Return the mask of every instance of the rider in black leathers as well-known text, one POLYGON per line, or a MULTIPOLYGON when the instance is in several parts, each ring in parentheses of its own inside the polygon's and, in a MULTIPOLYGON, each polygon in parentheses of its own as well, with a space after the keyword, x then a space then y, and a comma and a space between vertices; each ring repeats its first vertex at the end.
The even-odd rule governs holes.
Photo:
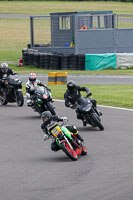
MULTIPOLYGON (((59 117, 56 115, 52 115, 50 111, 44 111, 42 114, 42 118, 43 122, 41 126, 41 128, 45 134, 44 136, 44 140, 48 139, 48 137, 50 134, 50 130, 54 127, 57 122, 62 121, 67 121, 67 117, 59 117)), ((79 140, 84 141, 84 140, 79 133, 76 127, 77 126, 72 126, 72 125, 70 126, 66 126, 67 129, 75 135, 76 135, 76 136, 79 140)), ((59 147, 56 143, 55 139, 53 139, 51 146, 52 151, 58 151, 60 148, 59 147)))
MULTIPOLYGON (((70 107, 70 108, 74 109, 77 107, 76 103, 78 98, 82 97, 81 96, 81 93, 79 92, 84 91, 88 94, 87 95, 91 96, 92 94, 87 87, 81 87, 77 85, 76 85, 74 81, 68 81, 67 85, 67 89, 65 93, 64 92, 65 105, 66 107, 70 107)), ((83 121, 83 125, 85 126, 85 122, 86 123, 83 118, 79 110, 77 109, 76 109, 77 117, 77 118, 82 120, 83 121)), ((97 102, 95 101, 97 100, 91 100, 94 106, 96 107, 97 102)))
POLYGON ((6 75, 6 77, 9 77, 9 75, 16 75, 16 74, 12 69, 8 68, 8 64, 4 62, 1 64, 0 73, 0 95, 2 92, 2 88, 4 88, 4 83, 3 76, 6 75))

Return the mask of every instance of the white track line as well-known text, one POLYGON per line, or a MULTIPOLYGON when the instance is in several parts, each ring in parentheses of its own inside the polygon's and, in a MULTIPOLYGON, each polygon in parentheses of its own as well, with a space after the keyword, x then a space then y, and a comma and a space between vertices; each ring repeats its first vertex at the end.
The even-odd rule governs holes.
MULTIPOLYGON (((97 105, 100 107, 101 107, 105 108, 103 107, 108 108, 120 110, 131 111, 133 111, 133 109, 123 108, 119 107, 107 106, 101 105, 97 105)), ((55 101, 64 102, 64 100, 62 100, 52 99, 55 101)))

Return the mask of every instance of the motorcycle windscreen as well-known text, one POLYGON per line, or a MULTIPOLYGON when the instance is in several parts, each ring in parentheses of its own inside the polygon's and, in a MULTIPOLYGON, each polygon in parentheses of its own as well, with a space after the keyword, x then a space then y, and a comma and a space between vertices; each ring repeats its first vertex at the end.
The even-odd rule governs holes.
POLYGON ((86 99, 87 101, 86 100, 86 105, 81 105, 77 108, 80 108, 78 109, 84 112, 87 112, 91 110, 92 106, 92 101, 91 103, 90 99, 86 99))

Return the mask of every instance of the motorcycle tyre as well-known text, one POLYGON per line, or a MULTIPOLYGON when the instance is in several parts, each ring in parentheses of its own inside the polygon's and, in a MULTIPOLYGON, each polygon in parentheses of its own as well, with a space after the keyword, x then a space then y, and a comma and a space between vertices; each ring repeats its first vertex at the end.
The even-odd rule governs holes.
POLYGON ((98 126, 101 131, 104 130, 104 127, 98 119, 95 114, 94 112, 91 116, 92 121, 96 124, 97 128, 98 126))
POLYGON ((47 105, 48 110, 50 111, 52 115, 56 115, 56 113, 52 104, 51 103, 50 101, 47 105))
POLYGON ((0 101, 1 105, 7 105, 8 101, 7 103, 6 98, 4 101, 0 101))
POLYGON ((19 97, 19 101, 17 98, 17 102, 16 100, 18 106, 20 107, 23 106, 24 102, 24 99, 23 94, 20 90, 17 95, 19 97))
POLYGON ((65 140, 61 145, 64 152, 71 160, 75 161, 79 158, 78 157, 75 151, 73 149, 71 154, 70 149, 70 148, 67 142, 65 140))
MULTIPOLYGON (((8 102, 5 97, 2 102, 2 100, 0 100, 1 105, 7 105, 8 102)), ((3 99, 3 94, 2 97, 3 99)), ((6 93, 5 94, 6 96, 6 93)))

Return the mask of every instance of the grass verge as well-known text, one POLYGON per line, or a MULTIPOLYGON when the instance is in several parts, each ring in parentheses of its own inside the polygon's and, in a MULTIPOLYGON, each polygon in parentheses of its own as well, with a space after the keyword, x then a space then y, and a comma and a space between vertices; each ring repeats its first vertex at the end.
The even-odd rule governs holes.
POLYGON ((67 72, 69 74, 75 74, 79 75, 77 74, 88 75, 86 74, 91 75, 133 75, 133 70, 132 68, 128 69, 129 68, 125 69, 115 69, 109 70, 109 69, 97 71, 88 71, 72 70, 47 70, 39 68, 37 68, 34 66, 27 66, 17 67, 16 64, 14 65, 9 65, 9 67, 13 69, 16 72, 20 74, 25 74, 33 72, 39 74, 48 74, 48 72, 54 72, 52 71, 57 72, 67 72))
MULTIPOLYGON (((133 110, 133 86, 131 85, 83 85, 89 88, 92 93, 92 97, 90 98, 96 99, 98 104, 101 105, 105 105, 110 106, 127 108, 131 109, 132 108, 133 110)), ((66 85, 49 85, 49 88, 51 88, 52 96, 54 99, 58 99, 63 100, 64 98, 64 93, 66 89, 66 85)), ((23 88, 23 92, 25 95, 25 85, 23 88)), ((85 95, 85 91, 84 94, 82 91, 82 95, 85 95)), ((83 86, 82 84, 81 86, 83 86)))

